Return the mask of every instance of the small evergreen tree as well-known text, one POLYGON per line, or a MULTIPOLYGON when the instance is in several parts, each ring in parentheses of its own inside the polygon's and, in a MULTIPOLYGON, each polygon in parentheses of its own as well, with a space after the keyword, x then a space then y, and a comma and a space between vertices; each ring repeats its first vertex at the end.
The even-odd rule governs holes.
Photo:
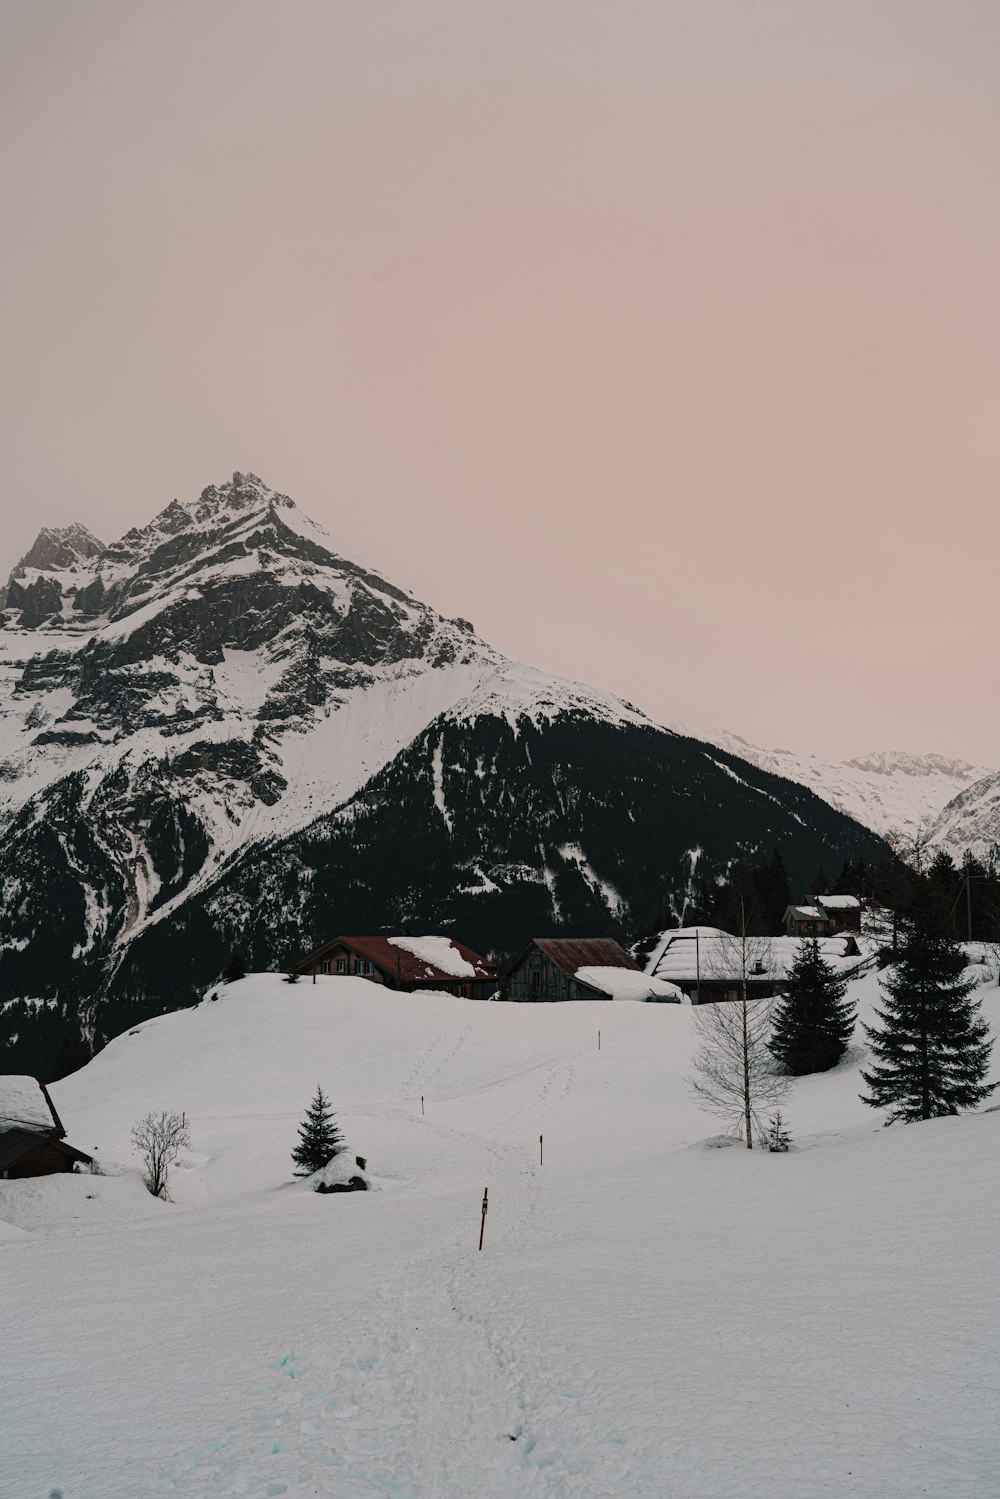
POLYGON ((785 1153, 789 1150, 791 1143, 791 1135, 779 1109, 769 1120, 766 1141, 768 1150, 772 1153, 785 1153))
POLYGON ((323 1168, 342 1149, 343 1137, 338 1127, 334 1122, 334 1115, 328 1100, 319 1085, 305 1118, 299 1129, 300 1143, 292 1153, 292 1158, 297 1167, 295 1174, 299 1176, 308 1176, 323 1168))
POLYGON ((844 1054, 854 1028, 856 1007, 845 999, 846 982, 837 975, 823 956, 817 940, 813 938, 802 942, 788 976, 788 988, 778 1006, 770 1050, 795 1076, 830 1070, 844 1054))
POLYGON ((965 957, 959 944, 936 928, 925 910, 903 928, 896 963, 880 981, 886 1008, 876 1011, 881 1027, 865 1027, 875 1061, 870 1071, 860 1074, 870 1090, 861 1100, 872 1107, 890 1109, 886 1124, 950 1115, 980 1103, 998 1084, 985 1084, 992 1045, 987 1025, 980 1015, 980 1002, 973 998, 974 983, 964 978, 965 957))
POLYGON ((242 980, 246 975, 246 966, 242 955, 235 947, 231 953, 229 961, 223 975, 223 981, 228 984, 235 981, 242 980))

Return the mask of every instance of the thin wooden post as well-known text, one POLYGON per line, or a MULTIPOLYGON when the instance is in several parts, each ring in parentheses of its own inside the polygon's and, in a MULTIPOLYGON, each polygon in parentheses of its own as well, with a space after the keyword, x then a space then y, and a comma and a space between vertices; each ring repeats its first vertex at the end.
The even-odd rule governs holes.
POLYGON ((424 1100, 424 1096, 421 1094, 421 1108, 422 1116, 426 1115, 425 1114, 424 1100))
POLYGON ((481 1213, 481 1227, 479 1241, 479 1252, 483 1247, 483 1241, 486 1215, 488 1210, 488 1188, 484 1188, 484 1194, 481 1213))
POLYGON ((601 1051, 601 1032, 599 1028, 598 1033, 598 1050, 601 1051))
POLYGON ((540 1134, 539 1138, 540 1150, 540 1165, 544 1164, 543 1163, 543 1135, 540 1134))

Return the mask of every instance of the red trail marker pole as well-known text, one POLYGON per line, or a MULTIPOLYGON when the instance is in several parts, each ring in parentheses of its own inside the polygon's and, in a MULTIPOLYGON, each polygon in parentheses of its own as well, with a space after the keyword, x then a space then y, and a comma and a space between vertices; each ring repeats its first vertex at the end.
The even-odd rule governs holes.
POLYGON ((483 1241, 486 1215, 488 1210, 488 1188, 484 1188, 484 1195, 482 1204, 481 1219, 481 1226, 479 1240, 479 1252, 483 1247, 483 1241))

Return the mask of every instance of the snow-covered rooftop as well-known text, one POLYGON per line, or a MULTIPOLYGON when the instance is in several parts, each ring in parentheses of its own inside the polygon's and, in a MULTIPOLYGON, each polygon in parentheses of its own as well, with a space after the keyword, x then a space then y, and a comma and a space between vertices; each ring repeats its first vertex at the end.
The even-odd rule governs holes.
MULTIPOLYGON (((700 936, 698 943, 689 939, 689 928, 665 933, 647 961, 647 973, 674 983, 688 983, 722 978, 731 979, 739 972, 742 961, 739 938, 707 929, 710 935, 700 936)), ((748 975, 751 979, 777 981, 784 979, 803 945, 799 937, 773 936, 747 938, 748 975)), ((837 973, 845 975, 855 971, 867 961, 869 953, 851 934, 817 938, 823 957, 837 973)))
POLYGON ((59 1129, 58 1121, 54 1117, 51 1108, 40 1083, 31 1075, 0 1075, 0 1131, 18 1129, 50 1133, 59 1129))
POLYGON ((450 938, 442 936, 429 936, 417 937, 403 936, 387 938, 390 944, 409 953, 432 969, 461 978, 473 978, 477 976, 476 968, 462 954, 450 938))
POLYGON ((683 992, 673 984, 631 968, 600 966, 587 966, 577 970, 575 976, 577 980, 610 995, 612 1000, 630 1000, 643 1002, 680 1003, 684 1000, 683 992))
POLYGON ((822 895, 814 897, 817 904, 825 910, 851 910, 860 908, 860 901, 856 897, 849 895, 822 895))

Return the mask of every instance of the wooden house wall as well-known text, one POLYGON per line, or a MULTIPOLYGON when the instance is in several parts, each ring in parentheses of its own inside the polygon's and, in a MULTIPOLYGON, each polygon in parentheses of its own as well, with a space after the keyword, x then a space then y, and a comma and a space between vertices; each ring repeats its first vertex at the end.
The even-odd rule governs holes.
POLYGON ((58 1142, 43 1139, 38 1146, 30 1150, 9 1166, 4 1174, 7 1179, 19 1179, 73 1171, 74 1159, 58 1146, 58 1142))
POLYGON ((851 932, 856 933, 861 933, 861 914, 860 907, 829 911, 829 929, 831 933, 851 932))
POLYGON ((508 1000, 523 1002, 550 1002, 601 998, 594 990, 572 979, 540 949, 531 947, 510 973, 505 985, 508 1000))

